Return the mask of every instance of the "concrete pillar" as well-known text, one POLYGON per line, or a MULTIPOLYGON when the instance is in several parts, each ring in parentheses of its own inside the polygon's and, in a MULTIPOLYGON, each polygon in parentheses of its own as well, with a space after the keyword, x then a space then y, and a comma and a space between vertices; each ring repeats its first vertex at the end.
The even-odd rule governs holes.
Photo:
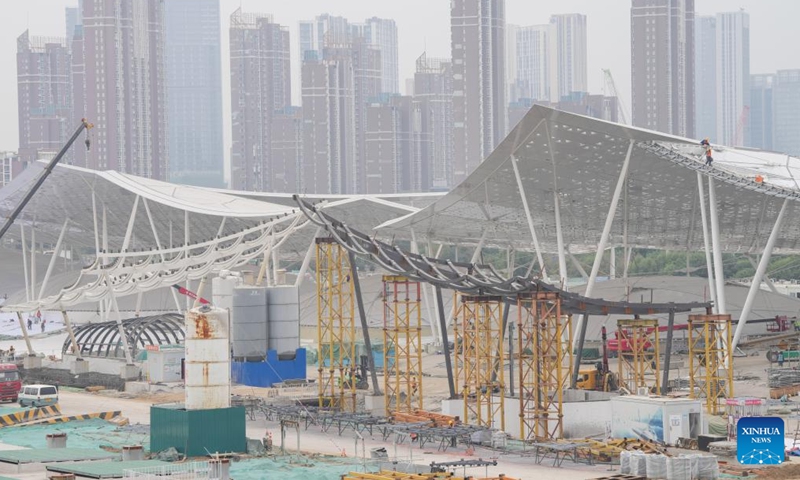
POLYGON ((133 446, 122 446, 122 461, 137 461, 144 460, 144 453, 142 445, 135 445, 133 446))
POLYGON ((67 433, 55 433, 46 435, 47 447, 50 448, 66 448, 67 440, 67 433))

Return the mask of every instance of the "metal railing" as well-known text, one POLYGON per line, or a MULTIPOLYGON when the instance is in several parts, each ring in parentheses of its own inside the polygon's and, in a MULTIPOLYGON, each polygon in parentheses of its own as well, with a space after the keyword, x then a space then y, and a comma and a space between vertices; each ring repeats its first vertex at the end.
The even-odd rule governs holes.
POLYGON ((211 472, 210 465, 206 462, 193 462, 186 463, 128 469, 123 471, 123 479, 148 480, 162 480, 166 478, 177 480, 195 480, 206 479, 211 480, 211 472))

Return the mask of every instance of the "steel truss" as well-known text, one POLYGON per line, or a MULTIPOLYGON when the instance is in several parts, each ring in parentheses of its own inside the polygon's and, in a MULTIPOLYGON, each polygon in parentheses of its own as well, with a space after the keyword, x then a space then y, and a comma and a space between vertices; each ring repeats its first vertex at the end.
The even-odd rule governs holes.
POLYGON ((521 294, 518 298, 518 350, 516 354, 519 374, 520 402, 520 439, 541 441, 561 438, 563 434, 563 392, 569 380, 568 369, 572 359, 571 350, 572 332, 570 318, 562 315, 560 295, 552 292, 538 292, 529 294, 521 294))
POLYGON ((705 398, 706 411, 712 415, 722 414, 725 410, 725 399, 733 397, 733 366, 731 326, 731 315, 725 314, 714 315, 706 314, 704 315, 689 315, 688 323, 689 337, 689 378, 690 394, 692 398, 705 398))
POLYGON ((384 390, 385 408, 387 412, 410 412, 423 408, 421 315, 421 284, 402 276, 385 275, 383 279, 384 329, 384 390))
POLYGON ((462 394, 464 401, 464 421, 468 422, 474 419, 476 425, 494 428, 499 424, 499 430, 505 430, 504 413, 504 375, 503 324, 503 299, 499 296, 462 296, 461 322, 460 337, 455 338, 457 350, 460 350, 463 366, 461 373, 463 377, 462 394))
POLYGON ((618 324, 617 339, 618 351, 618 369, 619 385, 636 395, 639 388, 647 388, 649 394, 660 394, 660 372, 658 320, 652 319, 619 319, 618 324))
POLYGON ((330 238, 316 238, 316 263, 318 320, 318 364, 319 406, 354 412, 356 404, 355 376, 354 372, 355 364, 354 287, 350 277, 350 264, 347 250, 330 238))

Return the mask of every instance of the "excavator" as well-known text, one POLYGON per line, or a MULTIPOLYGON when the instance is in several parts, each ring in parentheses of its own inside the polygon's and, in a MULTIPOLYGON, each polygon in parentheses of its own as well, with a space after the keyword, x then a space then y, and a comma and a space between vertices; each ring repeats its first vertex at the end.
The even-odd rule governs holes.
POLYGON ((606 328, 604 325, 601 330, 602 348, 602 361, 596 363, 594 367, 580 368, 578 378, 576 385, 577 389, 609 392, 617 390, 618 386, 618 382, 615 374, 610 371, 609 367, 607 345, 607 333, 606 328))

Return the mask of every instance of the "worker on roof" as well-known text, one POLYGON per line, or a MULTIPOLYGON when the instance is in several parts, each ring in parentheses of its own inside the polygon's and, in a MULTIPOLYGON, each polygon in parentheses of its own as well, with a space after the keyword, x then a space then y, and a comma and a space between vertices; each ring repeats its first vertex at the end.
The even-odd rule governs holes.
POLYGON ((700 145, 705 146, 710 146, 710 142, 708 137, 705 137, 700 143, 700 145))
POLYGON ((706 145, 706 161, 705 166, 711 167, 714 160, 712 154, 713 153, 712 148, 710 145, 706 145))

